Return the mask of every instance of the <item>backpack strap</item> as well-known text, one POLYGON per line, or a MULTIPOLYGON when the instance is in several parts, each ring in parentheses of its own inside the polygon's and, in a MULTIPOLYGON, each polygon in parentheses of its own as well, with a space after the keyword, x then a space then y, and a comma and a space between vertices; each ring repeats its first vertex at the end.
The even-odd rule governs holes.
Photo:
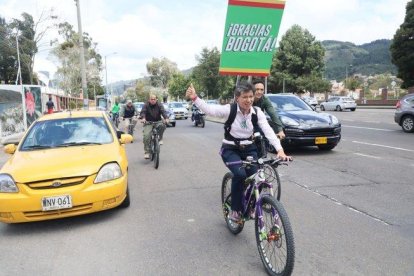
POLYGON ((229 116, 227 120, 224 124, 224 131, 225 129, 224 138, 227 140, 233 141, 232 140, 235 138, 231 136, 230 132, 232 123, 234 122, 237 112, 237 103, 232 103, 230 106, 230 112, 229 116))
MULTIPOLYGON (((234 103, 230 105, 230 113, 228 117, 228 118, 224 124, 224 131, 225 129, 224 137, 225 139, 230 141, 234 141, 236 145, 239 145, 241 140, 249 140, 247 139, 237 139, 235 138, 230 134, 231 126, 233 123, 237 114, 237 103, 234 103)), ((256 107, 253 107, 255 112, 253 113, 252 114, 252 123, 254 128, 254 132, 258 127, 258 122, 257 111, 256 107)))

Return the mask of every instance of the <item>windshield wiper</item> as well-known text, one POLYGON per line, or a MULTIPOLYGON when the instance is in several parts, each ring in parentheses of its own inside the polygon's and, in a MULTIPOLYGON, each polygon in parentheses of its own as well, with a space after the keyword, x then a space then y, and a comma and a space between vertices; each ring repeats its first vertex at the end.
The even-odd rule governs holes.
POLYGON ((89 145, 101 145, 101 143, 95 142, 69 142, 67 143, 63 143, 59 145, 56 146, 59 147, 67 147, 72 146, 89 145))
POLYGON ((22 148, 23 150, 30 149, 42 149, 51 148, 51 146, 45 145, 33 145, 31 146, 27 146, 22 148))

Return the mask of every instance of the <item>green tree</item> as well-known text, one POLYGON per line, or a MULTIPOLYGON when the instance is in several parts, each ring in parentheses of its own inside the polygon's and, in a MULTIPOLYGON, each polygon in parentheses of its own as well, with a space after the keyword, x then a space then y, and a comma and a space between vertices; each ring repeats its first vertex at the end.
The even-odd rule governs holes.
POLYGON ((136 92, 137 101, 144 102, 148 101, 150 93, 151 93, 151 88, 149 84, 149 83, 144 80, 138 80, 135 87, 135 94, 136 92))
POLYGON ((315 92, 321 92, 325 91, 330 87, 329 83, 322 78, 324 70, 324 57, 325 51, 320 42, 315 40, 315 38, 308 30, 304 29, 298 25, 293 25, 282 37, 279 48, 273 59, 270 78, 269 76, 269 86, 271 91, 282 91, 284 85, 285 91, 296 92, 304 90, 315 92))
POLYGON ((17 68, 16 63, 17 65, 17 57, 16 53, 15 44, 12 40, 11 30, 5 20, 5 19, 0 17, 0 82, 3 81, 6 83, 10 83, 16 79, 17 68))
POLYGON ((234 85, 234 81, 231 77, 227 76, 222 76, 219 74, 220 54, 219 50, 215 47, 210 50, 207 48, 203 48, 199 56, 196 57, 198 64, 194 69, 192 73, 192 77, 195 81, 196 88, 201 92, 203 91, 211 99, 216 99, 228 94, 234 85))
POLYGON ((150 76, 151 85, 155 87, 160 87, 164 89, 167 88, 167 85, 172 76, 178 72, 179 72, 177 65, 177 64, 164 57, 163 57, 159 59, 157 58, 152 58, 152 60, 146 64, 147 70, 147 71, 150 76))
MULTIPOLYGON (((56 76, 59 82, 59 86, 64 90, 74 96, 79 96, 81 87, 80 54, 80 48, 78 43, 79 39, 79 35, 67 21, 58 25, 59 28, 58 32, 63 38, 63 42, 59 42, 57 39, 51 43, 55 46, 52 53, 57 59, 60 64, 57 70, 56 76)), ((99 73, 102 69, 102 58, 97 51, 97 45, 87 33, 83 33, 83 37, 86 65, 86 73, 89 98, 93 98, 94 89, 95 91, 98 86, 98 95, 104 92, 100 85, 101 81, 99 73)))
MULTIPOLYGON (((42 12, 39 18, 35 21, 31 15, 25 12, 20 16, 24 19, 13 19, 9 25, 10 30, 17 30, 17 34, 13 31, 11 36, 10 41, 15 48, 16 46, 16 35, 18 36, 20 60, 23 83, 28 83, 33 84, 37 82, 33 69, 36 55, 39 51, 46 47, 47 43, 44 42, 44 37, 50 29, 54 28, 54 24, 51 24, 58 18, 53 15, 53 10, 42 11, 42 12)), ((17 59, 17 51, 15 54, 17 59)), ((18 65, 16 63, 16 70, 18 65)))
POLYGON ((408 88, 414 86, 414 43, 414 0, 411 1, 406 4, 406 14, 404 22, 401 24, 399 29, 395 33, 393 41, 390 47, 392 61, 396 66, 398 68, 398 72, 397 76, 403 80, 402 88, 408 88))
POLYGON ((181 73, 177 73, 172 76, 172 77, 168 84, 168 91, 170 95, 171 96, 175 98, 179 97, 181 98, 185 97, 185 92, 191 82, 191 78, 186 76, 181 73))

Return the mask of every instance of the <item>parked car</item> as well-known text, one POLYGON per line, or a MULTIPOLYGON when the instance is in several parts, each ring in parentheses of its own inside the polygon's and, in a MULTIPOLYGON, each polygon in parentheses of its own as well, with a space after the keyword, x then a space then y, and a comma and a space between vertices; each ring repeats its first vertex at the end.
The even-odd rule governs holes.
POLYGON ((402 128, 404 132, 414 132, 414 93, 410 94, 407 94, 397 102, 396 106, 395 117, 394 115, 395 122, 399 124, 402 128))
POLYGON ((351 98, 350 97, 338 96, 334 96, 330 98, 327 101, 320 103, 320 108, 322 111, 329 110, 342 111, 346 109, 348 109, 352 111, 355 111, 357 106, 356 102, 351 98))
POLYGON ((118 206, 128 207, 130 203, 128 187, 128 163, 124 144, 132 142, 133 137, 117 130, 106 113, 102 111, 68 111, 43 116, 33 123, 23 137, 19 145, 9 144, 5 146, 4 151, 12 155, 0 170, 0 222, 10 223, 29 222, 82 215, 114 208, 118 206))
POLYGON ((316 146, 322 150, 330 150, 336 147, 341 138, 341 124, 336 117, 327 113, 320 113, 315 111, 298 97, 292 94, 267 94, 266 97, 268 97, 276 109, 283 125, 286 136, 281 142, 284 147, 295 145, 298 146, 316 146))
POLYGON ((206 103, 209 104, 215 104, 215 105, 219 104, 219 101, 217 100, 207 100, 206 103))
POLYGON ((145 103, 143 102, 135 102, 133 103, 136 109, 138 115, 140 113, 145 103))
POLYGON ((169 108, 167 103, 163 103, 164 108, 167 113, 169 117, 169 121, 171 126, 174 127, 176 126, 176 121, 174 112, 172 112, 169 108))
POLYGON ((188 110, 190 110, 192 104, 189 102, 183 102, 184 107, 188 110))
POLYGON ((302 98, 306 103, 314 107, 316 107, 318 104, 318 102, 315 97, 306 96, 302 98))
POLYGON ((177 119, 187 119, 188 117, 188 111, 186 107, 185 108, 182 102, 170 102, 168 105, 169 109, 174 112, 176 120, 177 119))

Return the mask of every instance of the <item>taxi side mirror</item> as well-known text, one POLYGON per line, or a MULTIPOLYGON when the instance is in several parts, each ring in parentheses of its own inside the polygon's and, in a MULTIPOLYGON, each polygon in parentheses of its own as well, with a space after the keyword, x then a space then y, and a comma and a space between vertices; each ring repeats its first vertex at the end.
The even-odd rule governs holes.
POLYGON ((8 154, 14 154, 15 150, 16 152, 17 146, 14 144, 7 144, 4 148, 4 152, 8 154))
POLYGON ((133 142, 133 136, 129 134, 121 134, 121 138, 119 140, 121 144, 133 143, 131 142, 133 142))

